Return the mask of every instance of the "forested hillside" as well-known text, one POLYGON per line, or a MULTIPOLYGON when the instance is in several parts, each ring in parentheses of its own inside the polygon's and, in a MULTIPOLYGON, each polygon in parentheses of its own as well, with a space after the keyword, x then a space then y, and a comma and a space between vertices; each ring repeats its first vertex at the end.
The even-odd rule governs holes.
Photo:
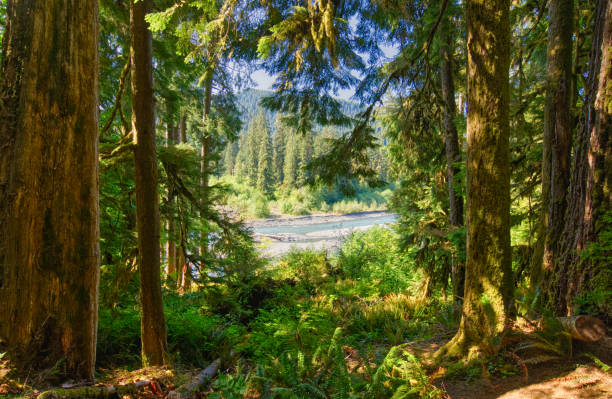
MULTIPOLYGON (((384 183, 380 189, 373 189, 355 179, 340 186, 336 185, 314 188, 305 187, 309 181, 314 181, 314 177, 308 166, 314 158, 325 157, 330 148, 330 141, 349 133, 347 129, 330 126, 313 126, 313 131, 302 134, 287 121, 287 115, 280 112, 267 111, 259 105, 262 99, 273 96, 273 92, 249 89, 237 95, 237 104, 242 116, 243 128, 234 142, 228 143, 222 155, 221 173, 226 177, 222 181, 231 185, 233 193, 228 200, 230 205, 253 217, 267 217, 270 213, 270 205, 279 213, 299 215, 315 211, 354 212, 378 209, 386 209, 393 185, 385 139, 379 133, 379 146, 368 151, 368 155, 373 168, 384 183)), ((347 101, 339 100, 343 113, 355 117, 359 110, 359 105, 347 101)))
POLYGON ((0 397, 53 398, 392 398, 610 398, 612 389, 612 0, 372 0, 0 0, 0 397), (354 92, 349 102, 338 96, 354 92), (256 81, 263 71, 269 82, 256 81))

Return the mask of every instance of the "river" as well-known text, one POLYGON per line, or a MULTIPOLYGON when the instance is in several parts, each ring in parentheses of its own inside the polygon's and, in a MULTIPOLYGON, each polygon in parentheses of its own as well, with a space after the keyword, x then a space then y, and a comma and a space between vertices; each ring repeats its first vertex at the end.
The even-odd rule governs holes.
POLYGON ((288 252, 293 248, 306 249, 325 250, 337 251, 345 238, 353 232, 359 230, 366 230, 374 226, 385 226, 395 222, 397 215, 383 211, 375 211, 341 215, 314 215, 299 217, 274 218, 258 220, 251 223, 255 238, 258 242, 262 252, 265 256, 274 257, 280 256, 288 252))

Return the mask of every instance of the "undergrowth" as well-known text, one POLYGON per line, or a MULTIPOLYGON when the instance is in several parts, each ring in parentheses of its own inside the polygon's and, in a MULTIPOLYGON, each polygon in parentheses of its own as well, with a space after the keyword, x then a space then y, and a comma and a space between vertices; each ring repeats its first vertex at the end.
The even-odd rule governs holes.
MULTIPOLYGON (((420 299, 418 283, 420 276, 410 259, 393 243, 397 242, 394 231, 375 227, 367 232, 357 232, 347 239, 339 254, 334 256, 315 251, 293 251, 271 264, 249 261, 250 269, 227 270, 214 278, 210 278, 198 292, 181 295, 168 291, 164 293, 169 348, 176 363, 201 367, 231 349, 239 354, 241 366, 220 376, 214 383, 212 397, 225 398, 258 397, 263 398, 380 398, 442 397, 442 391, 435 387, 417 358, 406 350, 409 341, 431 338, 447 328, 456 326, 457 318, 452 304, 435 299, 420 299)), ((119 299, 101 309, 98 352, 100 367, 137 367, 139 363, 140 329, 136 280, 119 299)))

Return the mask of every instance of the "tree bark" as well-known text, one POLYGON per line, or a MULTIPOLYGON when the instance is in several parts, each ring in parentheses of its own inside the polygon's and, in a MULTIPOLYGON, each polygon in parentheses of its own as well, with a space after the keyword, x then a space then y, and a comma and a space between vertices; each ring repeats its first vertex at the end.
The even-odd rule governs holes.
POLYGON ((554 259, 560 256, 558 247, 564 226, 564 218, 567 206, 567 197, 570 175, 570 152, 572 137, 572 64, 573 0, 552 0, 549 4, 549 19, 547 57, 547 99, 544 112, 544 125, 542 171, 542 213, 539 242, 537 243, 532 264, 532 284, 540 285, 543 280, 548 280, 553 269, 554 259))
MULTIPOLYGON (((461 162, 461 156, 457 131, 454 121, 456 109, 455 98, 455 91, 453 75, 453 57, 454 37, 450 21, 450 15, 445 15, 441 26, 442 40, 440 51, 442 62, 440 74, 441 80, 442 95, 444 104, 443 119, 443 126, 445 137, 447 172, 447 179, 449 198, 449 222, 452 227, 461 227, 463 223, 463 198, 460 193, 457 177, 460 171, 457 163, 461 162)), ((465 266, 454 253, 451 260, 451 279, 453 286, 453 294, 454 300, 460 302, 464 296, 465 266)))
POLYGON ((507 308, 511 293, 510 208, 509 121, 509 59, 510 53, 509 0, 469 0, 465 2, 466 12, 468 65, 467 70, 468 83, 467 158, 467 249, 465 291, 460 328, 455 337, 441 350, 441 354, 470 356, 478 350, 494 354, 498 349, 499 336, 505 331, 507 323, 507 308))
MULTIPOLYGON (((175 239, 176 231, 172 213, 173 204, 175 201, 175 197, 173 189, 169 186, 168 199, 168 203, 170 211, 166 225, 166 229, 168 237, 166 246, 167 246, 166 252, 167 258, 167 277, 172 281, 176 281, 178 272, 176 262, 176 244, 175 239)), ((166 141, 168 146, 176 145, 176 140, 174 128, 172 121, 167 123, 166 130, 166 141)))
POLYGON ((582 315, 571 317, 562 317, 558 318, 565 331, 569 333, 573 339, 589 342, 595 342, 600 340, 606 336, 606 326, 602 321, 594 317, 582 315))
POLYGON ((21 369, 42 370, 64 360, 60 373, 63 377, 77 379, 93 379, 97 325, 99 269, 98 146, 98 57, 97 53, 98 29, 98 6, 95 0, 20 1, 10 0, 7 5, 7 20, 0 73, 0 341, 6 344, 12 361, 21 369))
MULTIPOLYGON (((612 0, 599 0, 596 10, 596 19, 592 42, 591 56, 585 92, 584 116, 578 134, 569 192, 569 203, 565 219, 566 223, 562 239, 563 253, 555 262, 554 269, 547 287, 548 305, 558 315, 570 315, 574 313, 574 300, 579 296, 596 288, 604 291, 612 289, 609 267, 609 254, 602 259, 597 259, 586 255, 583 251, 592 248, 594 244, 609 245, 601 234, 605 230, 610 230, 609 218, 612 214, 612 6, 612 0)), ((607 316, 612 318, 608 310, 607 316)))
POLYGON ((161 292, 160 259, 160 222, 157 183, 158 178, 156 152, 152 60, 152 36, 145 21, 145 16, 151 6, 151 0, 141 0, 137 2, 131 0, 130 15, 131 32, 132 82, 133 101, 132 120, 132 128, 134 133, 135 181, 140 281, 142 361, 144 366, 161 365, 169 363, 166 339, 166 331, 161 292))

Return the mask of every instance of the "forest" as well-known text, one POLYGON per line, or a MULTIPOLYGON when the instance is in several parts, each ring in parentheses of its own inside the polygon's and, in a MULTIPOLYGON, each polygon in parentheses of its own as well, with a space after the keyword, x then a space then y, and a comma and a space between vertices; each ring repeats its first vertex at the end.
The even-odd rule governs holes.
POLYGON ((610 398, 612 392, 612 0, 0 0, 0 397, 47 398, 311 398, 334 399, 385 398, 610 398), (277 256, 265 255, 266 244, 252 226, 258 221, 298 220, 367 214, 376 210, 393 215, 394 223, 350 231, 335 249, 296 248, 277 256))

